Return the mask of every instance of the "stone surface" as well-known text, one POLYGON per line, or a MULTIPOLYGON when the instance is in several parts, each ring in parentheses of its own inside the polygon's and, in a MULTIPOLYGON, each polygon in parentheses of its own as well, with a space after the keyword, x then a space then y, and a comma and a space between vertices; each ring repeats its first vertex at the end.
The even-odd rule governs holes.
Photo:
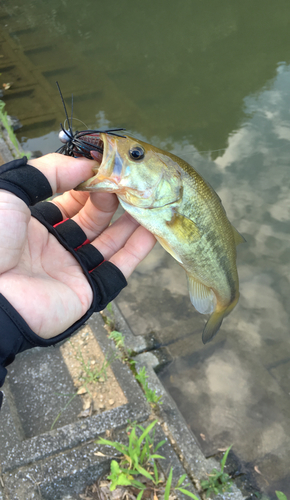
MULTIPOLYGON (((149 409, 141 390, 128 368, 117 359, 113 361, 111 366, 128 401, 125 405, 82 420, 76 418, 80 407, 68 407, 68 413, 63 415, 62 424, 58 429, 50 431, 49 429, 59 411, 60 406, 55 407, 53 413, 44 426, 42 420, 45 412, 42 407, 42 401, 48 408, 56 402, 55 392, 50 390, 58 380, 63 380, 65 364, 59 354, 59 346, 48 350, 39 348, 19 355, 11 367, 12 372, 4 386, 4 404, 0 416, 1 441, 0 454, 3 472, 7 471, 34 461, 76 446, 93 438, 107 429, 112 429, 126 425, 128 420, 143 421, 148 415, 149 409), (31 419, 33 423, 33 432, 30 436, 29 418, 30 405, 26 401, 26 393, 24 389, 16 394, 11 390, 11 386, 17 386, 13 378, 14 373, 18 374, 22 367, 24 359, 26 372, 22 371, 22 383, 24 388, 26 383, 30 388, 30 392, 39 391, 37 397, 32 396, 31 411, 31 419), (45 377, 41 376, 41 384, 37 387, 39 379, 37 378, 38 372, 35 372, 36 379, 32 378, 35 368, 34 361, 40 356, 44 365, 45 377), (20 415, 21 405, 26 408, 20 415), (39 427, 37 431, 37 423, 39 419, 39 427), (36 404, 39 397, 40 405, 36 404)), ((111 352, 114 347, 113 343, 107 339, 102 318, 98 315, 92 319, 92 328, 97 337, 102 339, 102 346, 105 354, 111 352)))
MULTIPOLYGON (((5 385, 5 396, 3 408, 0 415, 1 442, 0 453, 1 458, 2 478, 5 485, 3 500, 42 500, 63 500, 67 498, 75 498, 75 494, 99 478, 109 469, 110 459, 115 452, 109 449, 109 457, 101 457, 95 454, 99 450, 108 455, 108 448, 100 447, 95 443, 95 438, 108 432, 114 440, 121 440, 127 437, 123 430, 119 435, 118 429, 124 429, 129 421, 139 421, 146 425, 149 410, 142 391, 126 365, 117 360, 112 363, 112 368, 128 401, 124 406, 78 421, 76 415, 78 408, 71 408, 70 423, 65 423, 65 417, 58 429, 51 431, 46 429, 46 423, 41 423, 37 429, 37 420, 45 416, 46 411, 41 402, 48 408, 54 397, 54 392, 47 389, 56 380, 62 380, 63 385, 67 374, 64 370, 64 362, 61 358, 59 348, 47 349, 40 349, 31 350, 32 358, 25 353, 18 356, 9 375, 9 380, 5 385), (31 432, 28 422, 30 404, 33 424, 31 432), (34 388, 34 384, 38 385, 36 395, 29 394, 34 388), (20 412, 21 403, 25 404, 25 410, 20 412), (21 388, 17 387, 22 373, 21 388), (26 381, 29 388, 26 393, 25 385, 26 381), (39 399, 39 407, 33 402, 39 399), (26 400, 27 394, 30 399, 26 400)), ((185 471, 159 424, 156 429, 156 441, 167 440, 159 451, 165 458, 161 465, 166 474, 172 466, 174 471, 173 479, 175 483, 185 471)), ((101 316, 97 313, 87 322, 99 341, 105 355, 112 352, 114 345, 107 337, 101 316)))

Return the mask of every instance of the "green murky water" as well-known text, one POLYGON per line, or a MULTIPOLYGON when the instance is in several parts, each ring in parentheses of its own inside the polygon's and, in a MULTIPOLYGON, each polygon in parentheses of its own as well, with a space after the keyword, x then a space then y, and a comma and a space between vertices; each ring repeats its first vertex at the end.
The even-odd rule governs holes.
MULTIPOLYGON (((89 126, 123 126, 135 134, 178 154, 194 166, 218 191, 231 221, 246 238, 247 243, 239 248, 239 270, 241 285, 241 298, 238 306, 225 322, 217 338, 207 347, 202 346, 201 335, 204 319, 194 311, 188 299, 185 279, 176 263, 158 247, 134 274, 127 289, 119 296, 118 303, 133 329, 143 334, 152 334, 166 345, 174 361, 160 373, 160 378, 174 398, 205 453, 209 455, 230 444, 252 486, 272 496, 276 488, 290 495, 290 361, 289 308, 290 284, 290 166, 290 6, 288 2, 188 1, 104 2, 92 1, 26 1, 24 6, 14 0, 0 2, 2 34, 1 84, 8 81, 13 84, 4 96, 8 112, 17 116, 24 125, 18 135, 25 149, 47 153, 59 148, 57 134, 64 115, 55 85, 58 79, 68 104, 74 92, 74 116, 89 126)), ((77 129, 84 127, 76 122, 77 129)))

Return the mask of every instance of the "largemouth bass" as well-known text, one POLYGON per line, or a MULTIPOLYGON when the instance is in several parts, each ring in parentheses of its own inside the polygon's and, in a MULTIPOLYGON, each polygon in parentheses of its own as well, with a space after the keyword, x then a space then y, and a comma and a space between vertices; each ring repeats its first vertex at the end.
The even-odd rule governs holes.
POLYGON ((211 315, 205 326, 202 337, 204 343, 210 341, 218 331, 224 318, 232 311, 239 299, 239 285, 236 264, 236 245, 244 241, 242 237, 228 220, 220 199, 210 185, 187 163, 178 157, 132 137, 119 137, 104 133, 99 136, 100 149, 103 153, 90 153, 102 163, 94 172, 94 176, 75 189, 90 191, 103 191, 115 193, 124 209, 129 213, 143 226, 153 233, 162 246, 169 252, 186 271, 191 302, 199 313, 211 315))

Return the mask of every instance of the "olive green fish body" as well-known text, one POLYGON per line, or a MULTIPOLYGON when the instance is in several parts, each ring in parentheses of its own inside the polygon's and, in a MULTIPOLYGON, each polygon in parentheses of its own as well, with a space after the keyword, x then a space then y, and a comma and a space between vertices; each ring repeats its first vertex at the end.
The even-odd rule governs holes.
POLYGON ((217 194, 191 166, 178 157, 131 137, 121 138, 112 137, 102 134, 104 146, 103 160, 94 177, 79 186, 78 189, 107 191, 116 193, 122 206, 143 226, 153 233, 161 244, 179 263, 186 271, 191 301, 197 310, 204 314, 211 314, 203 333, 203 341, 208 342, 217 332, 223 319, 235 306, 239 297, 238 276, 236 266, 236 245, 243 240, 227 219, 225 211, 217 194), (140 154, 141 158, 133 158, 140 154))

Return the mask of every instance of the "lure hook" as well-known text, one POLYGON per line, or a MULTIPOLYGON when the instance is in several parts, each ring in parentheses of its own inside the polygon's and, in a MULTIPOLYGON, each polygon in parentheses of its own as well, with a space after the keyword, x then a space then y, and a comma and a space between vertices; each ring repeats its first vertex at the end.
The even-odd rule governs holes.
POLYGON ((69 128, 67 131, 61 123, 60 125, 61 129, 59 133, 59 138, 63 145, 56 152, 69 156, 79 157, 82 156, 89 159, 93 159, 89 151, 96 151, 102 154, 103 152, 102 142, 100 139, 99 134, 103 133, 121 138, 125 138, 127 137, 118 133, 126 130, 123 128, 114 128, 102 130, 91 130, 77 131, 73 133, 72 125, 73 115, 73 96, 72 94, 71 114, 71 118, 69 122, 68 114, 64 99, 58 82, 56 82, 57 87, 61 98, 65 113, 66 119, 69 128))

